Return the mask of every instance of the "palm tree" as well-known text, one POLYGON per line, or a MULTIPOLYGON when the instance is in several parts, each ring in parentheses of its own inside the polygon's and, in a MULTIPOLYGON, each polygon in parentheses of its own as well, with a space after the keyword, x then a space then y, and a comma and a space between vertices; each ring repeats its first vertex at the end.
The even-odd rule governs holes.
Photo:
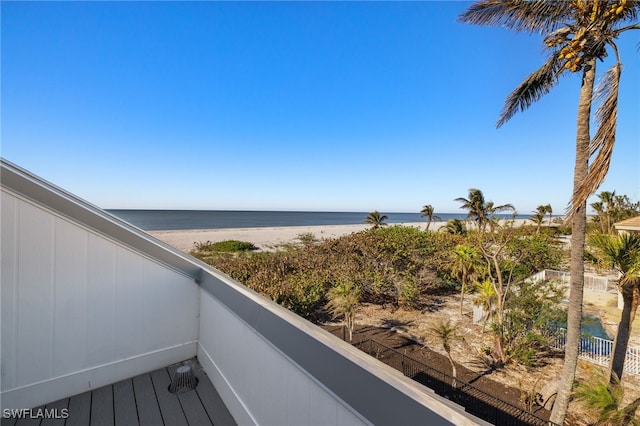
POLYGON ((383 222, 389 217, 385 215, 381 215, 381 213, 377 211, 374 211, 369 213, 367 217, 365 218, 365 222, 372 225, 374 229, 378 229, 379 227, 386 226, 387 224, 383 222))
POLYGON ((489 279, 487 279, 481 282, 476 282, 476 290, 478 291, 478 295, 474 299, 474 305, 482 307, 484 312, 483 325, 483 332, 485 331, 486 323, 491 316, 493 308, 495 304, 496 298, 496 294, 493 285, 489 279))
POLYGON ((598 195, 603 206, 603 210, 606 221, 603 225, 603 228, 606 229, 605 233, 611 233, 612 229, 611 216, 614 209, 615 203, 615 191, 612 192, 608 191, 601 191, 598 195))
POLYGON ((532 212, 534 213, 530 218, 530 220, 534 222, 536 225, 536 234, 538 234, 542 225, 543 222, 546 215, 546 210, 545 206, 541 205, 539 205, 535 211, 532 212))
POLYGON ((590 204, 590 205, 597 214, 597 218, 600 225, 600 229, 602 233, 607 233, 606 225, 605 212, 605 208, 602 202, 598 201, 599 202, 594 202, 590 204))
POLYGON ((606 379, 600 370, 595 370, 588 381, 580 382, 576 387, 574 394, 574 398, 581 403, 589 414, 596 419, 594 424, 603 425, 617 426, 630 425, 640 425, 635 413, 640 405, 640 398, 637 398, 625 407, 622 406, 624 395, 624 387, 617 381, 613 383, 606 379))
POLYGON ((427 222, 426 231, 430 230, 429 229, 430 223, 435 220, 439 221, 442 219, 438 216, 434 215, 434 209, 432 205, 425 205, 421 211, 421 217, 427 217, 427 222))
POLYGON ((454 235, 466 235, 466 230, 465 223, 458 219, 450 219, 446 224, 444 228, 444 232, 454 235))
POLYGON ((545 206, 544 204, 544 212, 549 214, 549 221, 548 223, 550 227, 551 225, 552 218, 552 214, 553 212, 552 207, 550 204, 546 204, 545 206))
POLYGON ((468 244, 461 244, 456 246, 452 253, 452 272, 460 278, 461 282, 460 309, 460 318, 463 314, 463 305, 465 288, 468 283, 475 279, 477 270, 476 269, 480 261, 480 253, 476 248, 468 244))
POLYGON ((360 303, 361 293, 360 287, 349 281, 343 281, 334 286, 326 293, 329 300, 327 307, 334 318, 343 317, 347 329, 349 334, 349 340, 351 343, 354 327, 355 329, 355 316, 360 303))
POLYGON ((456 365, 451 355, 451 346, 454 341, 462 339, 462 335, 458 332, 458 324, 451 322, 451 318, 447 318, 446 321, 441 317, 430 325, 427 330, 429 334, 430 340, 441 345, 445 351, 447 357, 452 368, 452 374, 453 378, 452 383, 452 387, 455 389, 457 385, 456 381, 457 375, 456 365))
POLYGON ((509 210, 513 211, 514 209, 513 205, 507 204, 497 206, 496 207, 492 201, 486 202, 483 194, 481 190, 472 187, 469 191, 468 199, 461 197, 454 200, 463 204, 459 207, 468 210, 468 217, 476 222, 480 231, 484 231, 492 216, 499 212, 509 210))
POLYGON ((623 301, 623 308, 614 343, 613 352, 610 365, 610 383, 612 384, 618 379, 622 377, 625 359, 633 321, 637 312, 640 294, 640 255, 640 234, 621 234, 617 235, 601 234, 593 234, 588 239, 589 245, 596 250, 596 257, 617 269, 622 273, 618 285, 623 301))
POLYGON ((576 149, 573 191, 567 213, 572 223, 571 277, 566 351, 560 387, 550 420, 562 425, 566 414, 577 365, 581 323, 584 276, 583 258, 586 227, 586 200, 598 187, 607 173, 615 140, 618 92, 622 66, 615 40, 625 31, 640 28, 636 21, 640 10, 640 2, 624 0, 578 0, 553 2, 538 0, 481 0, 471 5, 458 19, 462 22, 481 25, 499 26, 516 31, 543 35, 549 55, 547 61, 508 96, 497 126, 502 126, 519 111, 525 110, 554 87, 562 75, 581 72, 582 76, 577 116, 576 149), (604 60, 608 47, 615 53, 615 64, 607 72, 598 89, 594 92, 597 60, 604 60), (598 99, 603 101, 594 116, 598 128, 592 140, 590 130, 592 104, 598 99))

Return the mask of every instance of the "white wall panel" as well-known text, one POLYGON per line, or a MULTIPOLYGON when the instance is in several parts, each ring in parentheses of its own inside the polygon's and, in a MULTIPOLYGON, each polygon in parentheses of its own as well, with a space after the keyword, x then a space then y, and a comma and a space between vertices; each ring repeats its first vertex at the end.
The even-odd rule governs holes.
MULTIPOLYGON (((139 318, 141 309, 151 309, 153 306, 141 306, 140 302, 144 295, 145 288, 135 284, 143 282, 143 265, 135 254, 121 247, 116 248, 116 284, 115 295, 116 305, 115 316, 106 320, 115 322, 116 347, 115 358, 126 358, 137 352, 141 344, 140 339, 139 318)), ((149 298, 154 297, 150 293, 149 298)))
POLYGON ((54 254, 53 246, 54 218, 42 210, 22 202, 18 206, 19 217, 18 230, 18 248, 17 271, 18 285, 17 348, 18 354, 16 370, 16 386, 22 386, 51 376, 53 369, 53 341, 54 313, 53 276, 54 254))
POLYGON ((199 324, 199 288, 193 279, 109 238, 32 202, 2 190, 2 301, 2 377, 3 407, 7 401, 24 407, 50 401, 37 399, 37 389, 46 389, 46 398, 60 398, 176 362, 195 355, 199 324))
POLYGON ((54 368, 53 375, 59 375, 71 373, 80 365, 84 365, 87 357, 87 347, 85 337, 87 333, 87 323, 83 320, 87 318, 86 305, 87 261, 87 244, 88 232, 66 221, 58 219, 55 223, 55 248, 54 283, 54 337, 53 341, 54 361, 54 368))
POLYGON ((0 233, 1 237, 0 250, 0 280, 1 284, 0 293, 0 300, 2 304, 0 311, 1 343, 0 359, 1 359, 0 383, 4 384, 9 387, 15 386, 15 371, 17 363, 17 316, 17 264, 17 229, 18 225, 17 200, 2 191, 0 201, 0 214, 1 222, 0 233))
POLYGON ((87 267, 88 271, 86 294, 87 315, 86 319, 87 329, 85 337, 87 348, 86 365, 99 365, 109 362, 115 358, 115 323, 111 319, 115 317, 115 312, 116 297, 115 293, 116 271, 116 245, 99 236, 89 233, 88 238, 87 267))

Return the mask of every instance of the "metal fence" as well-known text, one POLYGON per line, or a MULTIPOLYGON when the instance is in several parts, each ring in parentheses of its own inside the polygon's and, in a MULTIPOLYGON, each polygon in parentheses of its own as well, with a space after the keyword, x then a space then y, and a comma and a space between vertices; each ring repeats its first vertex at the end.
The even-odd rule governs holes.
POLYGON ((462 381, 406 355, 399 351, 374 340, 370 339, 353 344, 361 350, 402 372, 406 376, 432 389, 438 394, 463 406, 467 412, 493 424, 509 426, 531 425, 554 426, 554 423, 523 408, 502 400, 495 396, 487 393, 472 385, 462 381))
MULTIPOLYGON (((580 358, 599 365, 606 366, 610 365, 611 354, 613 351, 613 341, 597 337, 584 335, 580 340, 579 357, 580 358)), ((625 372, 636 375, 640 375, 640 347, 628 347, 624 367, 625 372)), ((566 329, 560 328, 557 332, 556 339, 552 342, 552 346, 560 350, 564 350, 566 343, 566 329)))

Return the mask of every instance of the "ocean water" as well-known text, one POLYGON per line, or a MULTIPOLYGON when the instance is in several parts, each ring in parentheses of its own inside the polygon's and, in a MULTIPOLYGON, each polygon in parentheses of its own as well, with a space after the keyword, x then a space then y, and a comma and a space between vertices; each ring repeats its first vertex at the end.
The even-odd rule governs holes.
MULTIPOLYGON (((110 213, 146 231, 157 230, 212 229, 229 228, 248 228, 294 226, 362 224, 369 212, 320 212, 298 211, 232 211, 210 210, 106 210, 110 213)), ((396 213, 380 212, 388 217, 386 223, 392 224, 416 222, 422 222, 426 223, 426 219, 421 217, 420 213, 396 213)), ((436 214, 444 221, 455 218, 462 219, 466 218, 466 213, 462 212, 458 214, 436 214)))

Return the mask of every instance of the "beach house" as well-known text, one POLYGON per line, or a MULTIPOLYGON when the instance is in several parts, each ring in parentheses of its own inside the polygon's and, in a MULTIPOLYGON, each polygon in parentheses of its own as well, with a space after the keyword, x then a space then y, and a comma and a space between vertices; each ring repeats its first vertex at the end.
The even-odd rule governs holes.
POLYGON ((1 160, 1 392, 2 424, 14 424, 17 417, 66 418, 66 424, 217 424, 314 425, 389 424, 469 425, 488 424, 466 413, 464 409, 238 283, 213 268, 165 244, 95 206, 9 162, 1 160), (169 392, 178 366, 189 366, 199 380, 196 389, 178 393, 169 392))

